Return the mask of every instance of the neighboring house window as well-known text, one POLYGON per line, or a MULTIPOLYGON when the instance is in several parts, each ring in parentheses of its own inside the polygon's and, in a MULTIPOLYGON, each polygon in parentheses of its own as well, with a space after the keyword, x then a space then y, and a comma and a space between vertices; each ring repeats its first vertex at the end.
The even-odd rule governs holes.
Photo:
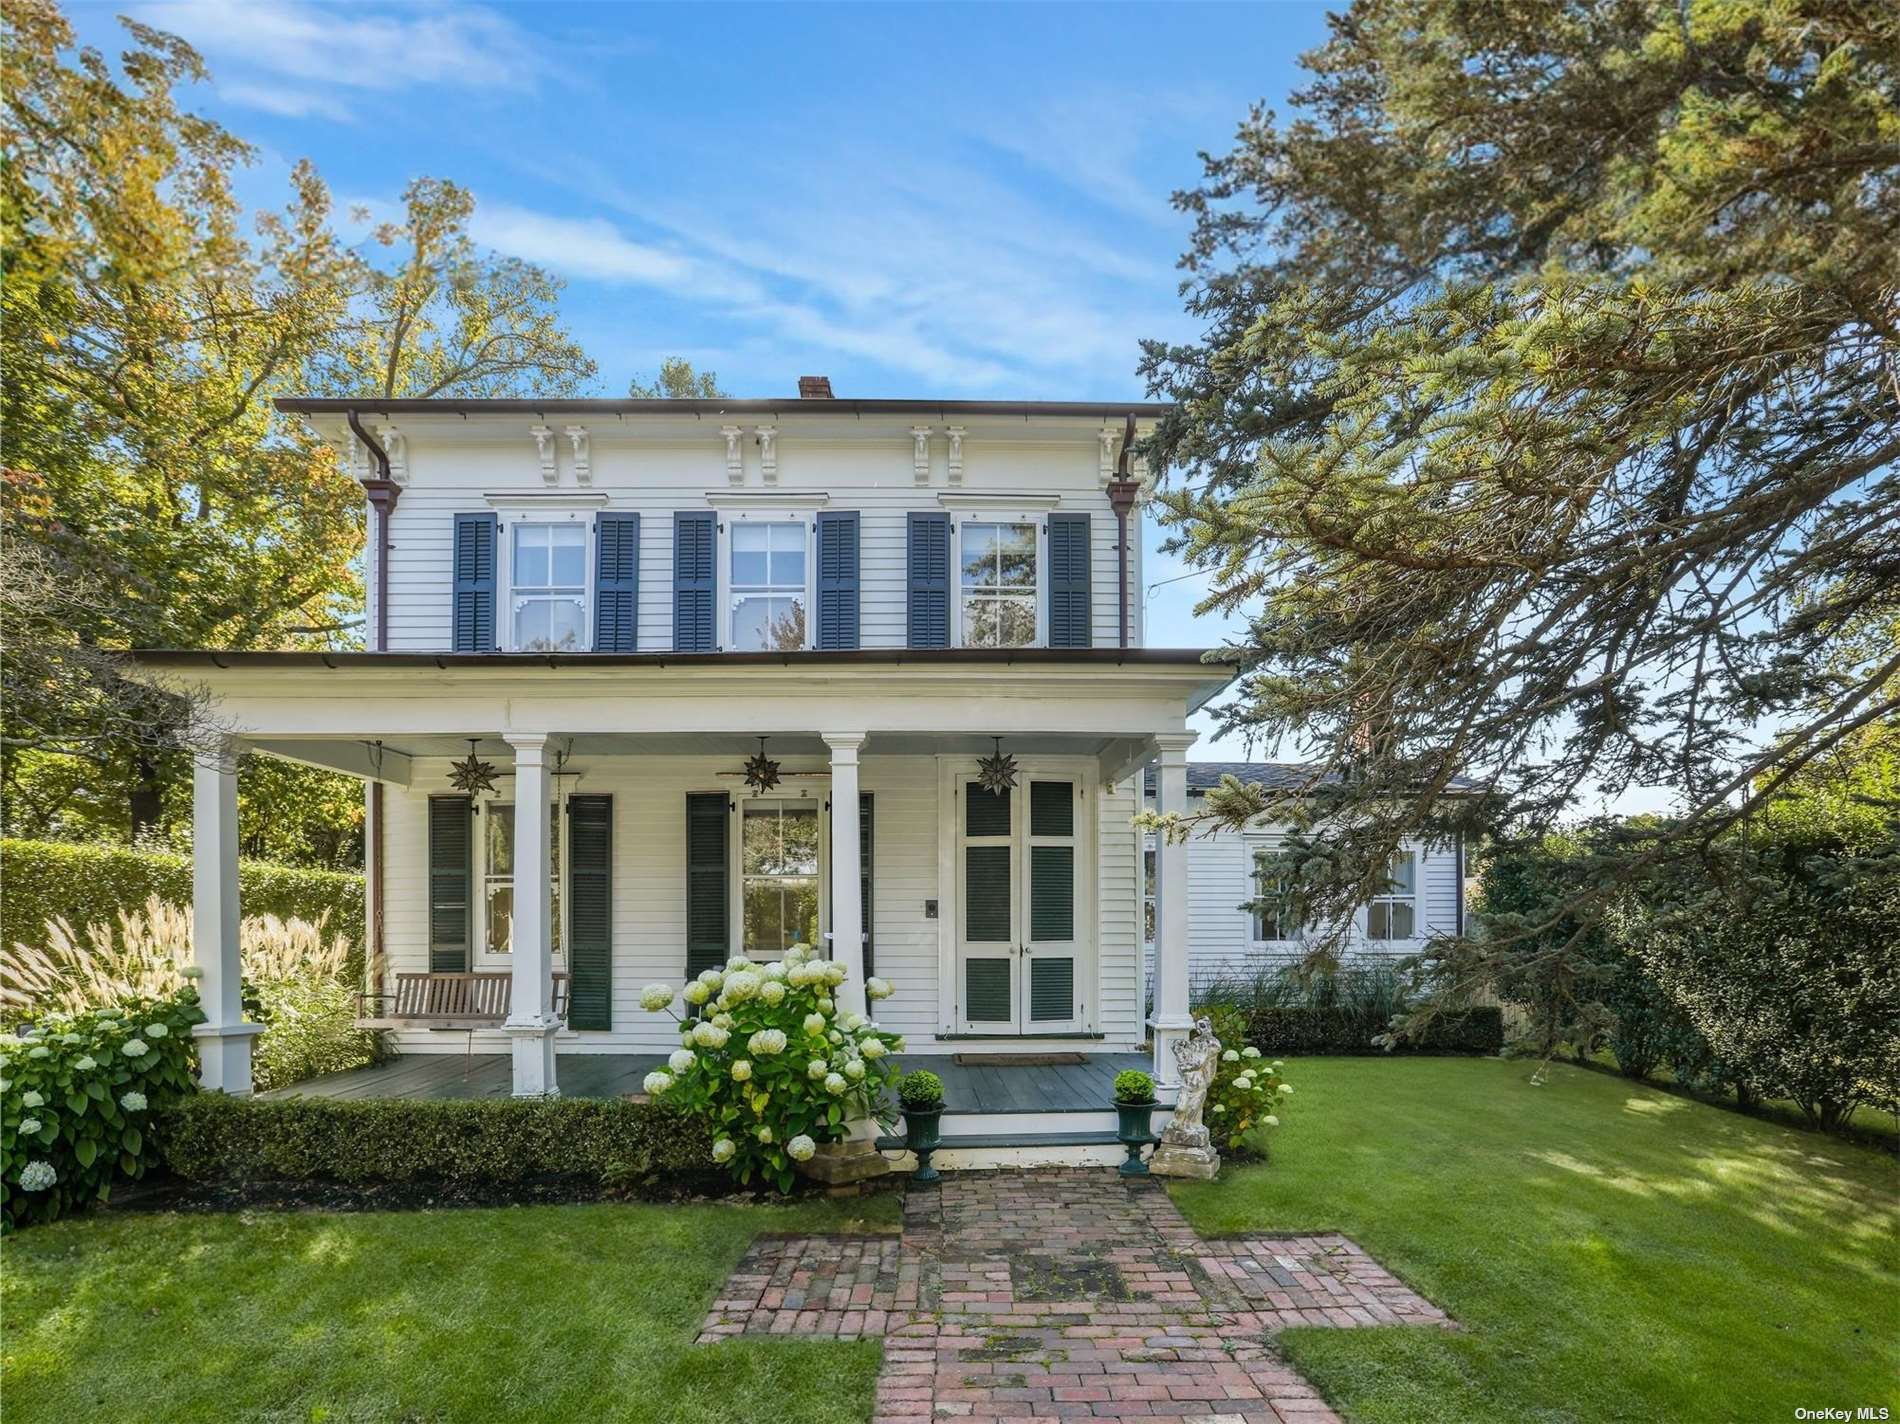
POLYGON ((748 955, 775 957, 794 944, 819 945, 820 808, 814 801, 747 799, 741 803, 741 882, 740 949, 748 955))
POLYGON ((1157 851, 1151 838, 1143 852, 1143 906, 1144 944, 1154 944, 1156 937, 1156 915, 1157 851))
POLYGON ((560 523, 516 523, 511 530, 510 573, 511 647, 521 651, 573 651, 587 648, 587 525, 572 521, 560 523))
POLYGON ((1285 876, 1267 872, 1260 864, 1260 856, 1271 852, 1271 847, 1264 843, 1251 843, 1248 850, 1253 860, 1252 882, 1254 899, 1251 934, 1252 941, 1257 944, 1274 944, 1299 940, 1301 928, 1290 907, 1285 876))
MULTIPOLYGON (((514 805, 506 802, 488 802, 483 809, 485 822, 482 876, 482 897, 485 953, 506 956, 512 952, 512 931, 514 911, 514 805)), ((551 808, 549 822, 551 911, 551 951, 558 954, 561 949, 561 819, 557 808, 551 808)))
POLYGON ((1038 523, 1034 521, 965 521, 959 528, 959 561, 961 584, 960 619, 962 645, 970 647, 1024 647, 1038 643, 1038 523))
POLYGON ((1417 857, 1414 851, 1402 851, 1395 856, 1388 870, 1388 890, 1372 898, 1367 909, 1367 938, 1370 942, 1408 940, 1415 938, 1417 857))
POLYGON ((730 524, 729 608, 731 620, 727 648, 740 651, 798 650, 807 647, 807 522, 803 520, 734 520, 730 524))

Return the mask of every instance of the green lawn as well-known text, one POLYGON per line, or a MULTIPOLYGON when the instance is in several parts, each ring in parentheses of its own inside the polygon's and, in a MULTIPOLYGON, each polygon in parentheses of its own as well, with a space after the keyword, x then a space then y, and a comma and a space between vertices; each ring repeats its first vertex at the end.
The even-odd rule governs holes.
POLYGON ((1179 1186, 1176 1200, 1203 1233, 1342 1229, 1455 1316, 1463 1330, 1294 1331, 1283 1337, 1296 1364, 1354 1421, 1793 1420, 1795 1407, 1900 1406, 1900 1219, 1895 1161, 1879 1152, 1749 1118, 1583 1069, 1554 1067, 1545 1086, 1530 1086, 1531 1065, 1490 1060, 1307 1059, 1288 1064, 1297 1106, 1274 1137, 1271 1165, 1228 1171, 1217 1184, 1179 1186))
MULTIPOLYGON (((250 1420, 305 1424, 530 1420, 647 1421, 862 1421, 870 1417, 878 1345, 755 1340, 700 1348, 691 1344, 713 1295, 755 1232, 864 1230, 863 1216, 815 1205, 794 1208, 613 1205, 363 1214, 105 1215, 22 1231, 4 1246, 4 1411, 9 1424, 250 1420)), ((895 1197, 848 1205, 875 1211, 879 1228, 895 1223, 895 1197)))

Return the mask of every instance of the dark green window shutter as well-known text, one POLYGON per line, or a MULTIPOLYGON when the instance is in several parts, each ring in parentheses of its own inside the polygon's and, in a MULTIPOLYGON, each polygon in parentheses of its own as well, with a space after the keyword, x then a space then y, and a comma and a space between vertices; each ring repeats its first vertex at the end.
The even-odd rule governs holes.
POLYGON ((728 845, 729 827, 729 797, 722 793, 689 793, 686 798, 686 902, 687 976, 723 965, 730 954, 728 845))
POLYGON ((637 650, 639 519, 638 513, 602 511, 596 517, 595 652, 632 652, 637 650))
POLYGON ((1090 516, 1086 514, 1050 514, 1048 521, 1049 565, 1049 646, 1064 648, 1086 648, 1092 646, 1090 572, 1091 556, 1090 516))
POLYGON ((1062 942, 1074 939, 1074 847, 1066 845, 1033 845, 1030 850, 1030 932, 1032 942, 1062 942))
POLYGON ((674 581, 674 650, 684 652, 711 652, 716 650, 714 608, 717 540, 714 514, 710 511, 680 511, 675 513, 674 581))
POLYGON ((970 781, 965 787, 966 798, 966 835, 972 838, 995 836, 1007 836, 1011 834, 1011 793, 1007 789, 999 793, 992 792, 970 781))
POLYGON ((861 909, 864 934, 863 956, 864 974, 867 979, 874 974, 874 932, 873 879, 874 799, 872 794, 864 793, 860 795, 860 847, 861 909))
POLYGON ((1065 1021, 1075 1017, 1074 959, 1066 956, 1044 956, 1027 959, 1030 977, 1030 1017, 1033 1022, 1065 1021))
POLYGON ((1011 846, 973 845, 965 847, 965 893, 966 939, 971 942, 1005 942, 1014 939, 1011 924, 1011 846))
POLYGON ((1073 783, 1065 781, 1033 781, 1030 788, 1030 831, 1032 836, 1064 837, 1073 836, 1075 788, 1073 783))
POLYGON ((611 1030, 612 926, 611 882, 612 796, 599 794, 575 795, 568 800, 568 948, 570 976, 569 1024, 576 1029, 611 1030))
POLYGON ((965 961, 966 982, 965 987, 966 1017, 971 1023, 992 1022, 1007 1022, 1012 1018, 1011 991, 1011 961, 1006 958, 972 958, 965 961))
POLYGON ((432 972, 460 972, 469 969, 471 912, 470 907, 473 842, 473 805, 467 796, 432 796, 428 803, 429 967, 432 972))
POLYGON ((926 512, 909 514, 907 559, 908 593, 908 646, 915 648, 947 648, 950 643, 949 607, 951 583, 950 554, 950 525, 948 513, 926 512))
POLYGON ((496 650, 496 554, 498 523, 495 513, 455 514, 452 556, 452 652, 488 652, 496 650))
POLYGON ((856 512, 822 511, 816 518, 817 564, 816 648, 830 650, 853 650, 859 648, 860 586, 859 516, 856 512))

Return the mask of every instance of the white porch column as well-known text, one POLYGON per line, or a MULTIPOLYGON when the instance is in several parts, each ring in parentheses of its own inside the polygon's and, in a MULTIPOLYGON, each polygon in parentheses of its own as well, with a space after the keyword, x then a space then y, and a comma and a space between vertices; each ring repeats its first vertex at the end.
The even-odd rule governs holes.
MULTIPOLYGON (((1187 845, 1162 835, 1157 835, 1156 916, 1154 983, 1155 1011, 1151 1021, 1156 1080, 1164 1086, 1177 1087, 1181 1081, 1172 1048, 1193 1029, 1189 1003, 1187 845)), ((1197 739, 1197 733, 1157 734, 1158 762, 1155 809, 1159 814, 1187 812, 1187 751, 1197 739)))
POLYGON ((203 1089, 247 1097, 252 1091, 251 1042, 265 1026, 244 1021, 241 994, 239 875, 238 871, 237 744, 222 738, 216 747, 200 752, 193 766, 193 961, 200 974, 198 986, 206 1022, 193 1027, 200 1058, 200 1081, 203 1089))
POLYGON ((545 760, 546 734, 507 735, 506 739, 515 751, 514 877, 511 1011, 504 1028, 512 1040, 514 1097, 558 1097, 554 1040, 560 1024, 552 1015, 549 787, 545 760))
POLYGON ((822 734, 831 751, 830 897, 831 957, 846 965, 847 977, 836 996, 840 1009, 868 1014, 868 1003, 864 990, 863 933, 859 805, 859 751, 867 735, 862 732, 822 734))

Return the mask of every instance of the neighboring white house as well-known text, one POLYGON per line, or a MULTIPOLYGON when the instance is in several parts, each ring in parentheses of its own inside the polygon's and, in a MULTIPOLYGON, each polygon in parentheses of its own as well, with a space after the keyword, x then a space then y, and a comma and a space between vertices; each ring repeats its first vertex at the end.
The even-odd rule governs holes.
MULTIPOLYGON (((238 1005, 234 756, 246 748, 352 773, 368 782, 371 974, 391 992, 405 975, 491 974, 487 988, 507 991, 505 1023, 476 1033, 475 1049, 511 1050, 518 1094, 557 1090, 557 1055, 662 1051, 677 1042, 670 1022, 639 1008, 641 986, 682 979, 741 950, 764 959, 811 938, 896 986, 879 1015, 919 1052, 1134 1049, 1151 1037, 1165 1078, 1186 1019, 1188 929, 1219 913, 1223 887, 1189 909, 1187 850, 1161 853, 1161 1001, 1151 1021, 1144 1012, 1142 835, 1132 826, 1146 765, 1159 767, 1162 804, 1186 809, 1188 718, 1229 680, 1198 651, 1144 648, 1139 592, 1143 474, 1123 445, 1163 408, 1114 404, 839 400, 814 379, 799 400, 280 400, 336 446, 370 501, 368 652, 143 651, 150 675, 209 687, 228 738, 197 770, 194 821, 198 942, 210 1021, 201 1030, 206 1084, 247 1092, 251 1034, 238 1005), (978 784, 979 759, 999 753, 1015 760, 1014 786, 998 794, 978 784), (748 784, 748 759, 777 762, 776 785, 748 784), (488 786, 455 769, 470 760, 493 768, 488 786)), ((462 1052, 462 1037, 401 1028, 403 1052, 462 1052)))
MULTIPOLYGON (((1244 831, 1220 830, 1191 838, 1187 844, 1189 977, 1194 991, 1216 981, 1249 980, 1296 962, 1303 956, 1309 936, 1288 916, 1271 909, 1274 887, 1259 874, 1258 853, 1279 847, 1284 828, 1264 819, 1244 831)), ((1348 965, 1360 966, 1393 961, 1418 952, 1432 936, 1464 932, 1463 846, 1455 839, 1448 842, 1409 840, 1392 868, 1392 887, 1356 911, 1344 958, 1348 965)), ((1189 807, 1228 774, 1246 783, 1291 790, 1303 784, 1311 769, 1296 764, 1195 761, 1187 765, 1189 807)), ((1144 848, 1144 881, 1152 887, 1156 872, 1155 840, 1149 835, 1144 848)), ((1153 808, 1154 779, 1150 773, 1146 785, 1149 809, 1153 808)), ((1151 939, 1154 914, 1143 916, 1151 939)))

